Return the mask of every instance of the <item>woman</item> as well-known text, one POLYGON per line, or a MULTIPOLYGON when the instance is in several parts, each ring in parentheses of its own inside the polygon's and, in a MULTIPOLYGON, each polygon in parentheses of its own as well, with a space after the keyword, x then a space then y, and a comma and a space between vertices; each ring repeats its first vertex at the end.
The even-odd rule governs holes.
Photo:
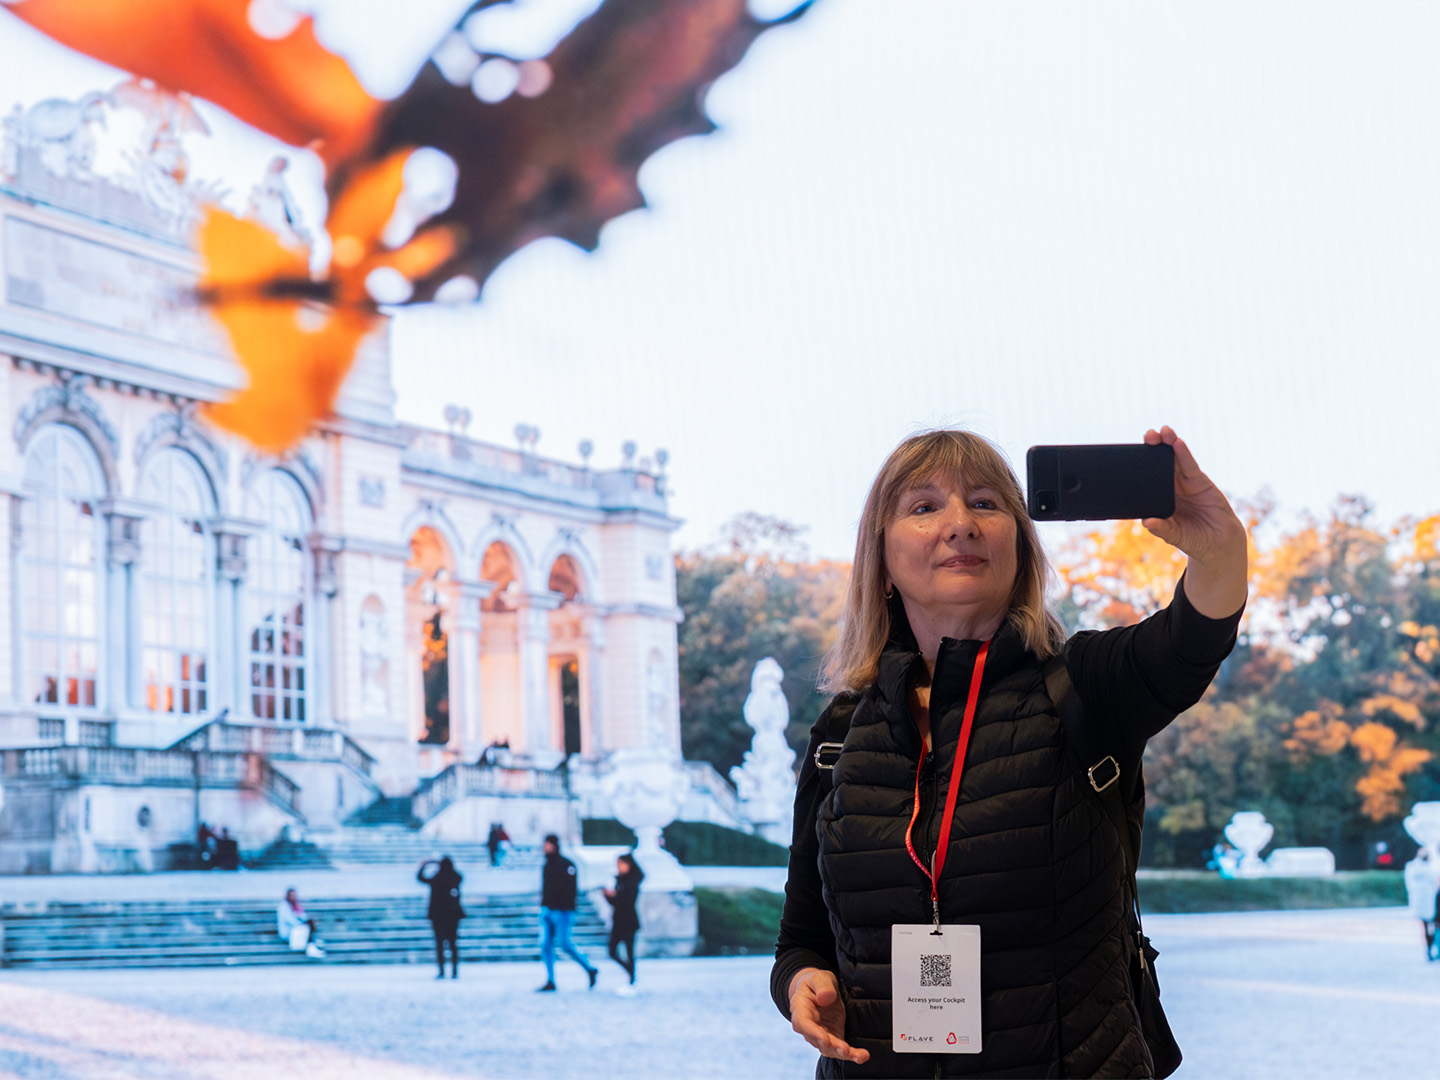
POLYGON ((1058 652, 1089 722, 1117 725, 1123 766, 1138 763, 1146 740, 1199 698, 1232 646, 1247 589, 1246 530, 1168 426, 1144 437, 1175 450, 1175 515, 1142 523, 1150 532, 1188 555, 1187 568, 1169 607, 1135 626, 1067 638, 1043 600, 1049 567, 1016 479, 997 448, 969 432, 936 431, 905 440, 882 466, 865 503, 839 639, 826 660, 823 687, 838 694, 815 726, 801 776, 772 996, 797 1031, 822 1053, 817 1076, 1149 1076, 1154 1070, 1131 995, 1122 843, 1066 754, 1064 729, 1046 689, 1042 663, 1058 652), (946 935, 979 936, 973 958, 961 949, 950 998, 980 1005, 973 1035, 940 1035, 954 1047, 968 1038, 980 1052, 912 1052, 904 1026, 936 991, 892 1000, 892 985, 944 986, 952 975, 910 954, 904 935, 932 923, 946 935), (815 763, 815 752, 846 711, 850 724, 826 791, 815 763))
POLYGON ((420 866, 416 876, 419 882, 429 886, 431 893, 427 913, 434 934, 438 971, 437 978, 445 978, 445 948, 448 943, 451 960, 451 978, 458 978, 458 929, 460 920, 465 917, 460 898, 461 875, 455 868, 451 859, 446 855, 438 861, 428 860, 420 866), (437 868, 427 876, 426 871, 431 865, 437 868))
POLYGON ((317 922, 308 915, 294 887, 286 890, 283 900, 277 905, 277 933, 289 946, 292 951, 304 951, 309 958, 316 959, 325 957, 323 943, 319 940, 317 922))
POLYGON ((633 992, 636 967, 634 942, 640 925, 637 912, 639 888, 644 875, 630 854, 623 854, 617 857, 617 875, 614 889, 603 889, 606 900, 611 904, 613 911, 608 947, 610 957, 626 971, 629 979, 628 986, 617 992, 625 996, 633 992), (619 953, 622 944, 626 953, 623 959, 619 953))

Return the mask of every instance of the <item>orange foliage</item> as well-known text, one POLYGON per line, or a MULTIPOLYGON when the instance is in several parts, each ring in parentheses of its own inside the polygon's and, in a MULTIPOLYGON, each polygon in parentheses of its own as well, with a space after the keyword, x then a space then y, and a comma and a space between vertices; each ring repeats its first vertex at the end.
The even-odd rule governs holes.
POLYGON ((360 340, 374 327, 378 316, 351 308, 322 308, 298 298, 268 297, 261 287, 270 279, 295 280, 306 277, 305 255, 285 247, 265 226, 216 210, 209 213, 201 229, 200 248, 207 256, 207 271, 201 286, 219 297, 214 307, 249 375, 249 385, 231 400, 206 407, 209 420, 242 436, 264 451, 279 453, 299 441, 316 418, 329 413, 360 340))
POLYGON ((1093 609, 1093 601, 1100 600, 1099 616, 1110 624, 1132 624, 1166 604, 1185 565, 1185 555, 1148 532, 1138 521, 1116 521, 1109 529, 1093 531, 1084 537, 1075 556, 1063 560, 1060 571, 1063 580, 1081 605, 1093 609))
POLYGON ((244 121, 297 147, 319 143, 317 150, 330 163, 359 151, 383 105, 364 90, 345 61, 317 43, 310 18, 305 16, 289 34, 279 40, 264 39, 248 25, 249 0, 107 0, 26 0, 7 9, 59 42, 122 69, 153 80, 169 90, 189 92, 217 103, 244 121))
POLYGON ((1429 562, 1440 559, 1440 515, 1433 515, 1419 521, 1414 528, 1414 557, 1421 562, 1429 562))
POLYGON ((1374 717, 1378 713, 1387 711, 1419 730, 1424 730, 1425 718, 1419 707, 1411 701, 1403 699, 1392 694, 1381 693, 1370 697, 1361 704, 1361 711, 1367 717, 1374 717))
POLYGON ((1370 722, 1358 726, 1351 735, 1351 742, 1362 761, 1370 763, 1370 770, 1356 782, 1356 792, 1362 796, 1362 812, 1376 822, 1400 813, 1400 796, 1405 790, 1404 777, 1420 769, 1433 756, 1429 750, 1399 744, 1397 734, 1386 725, 1370 722))
POLYGON ((1351 726, 1342 719, 1343 711, 1335 702, 1325 701, 1315 710, 1308 711, 1295 718, 1291 725, 1291 737, 1285 740, 1285 747, 1297 756, 1306 756, 1311 754, 1332 755, 1339 752, 1348 744, 1352 731, 1351 726))
POLYGON ((294 444, 316 420, 329 414, 361 340, 379 321, 367 303, 366 276, 379 266, 392 266, 404 273, 427 270, 450 255, 454 245, 448 228, 423 231, 398 251, 386 251, 379 239, 403 186, 403 169, 410 151, 402 149, 356 175, 333 209, 329 219, 337 252, 329 289, 336 303, 320 307, 305 298, 318 289, 310 282, 306 254, 285 246, 270 230, 217 209, 209 210, 198 241, 207 265, 200 287, 226 330, 250 380, 247 389, 230 401, 208 407, 207 415, 220 426, 241 435, 261 449, 277 453, 294 444))
POLYGON ((1320 579, 1327 565, 1327 552, 1318 526, 1310 524, 1259 555, 1252 561, 1258 596, 1282 603, 1290 594, 1293 582, 1305 579, 1320 579))

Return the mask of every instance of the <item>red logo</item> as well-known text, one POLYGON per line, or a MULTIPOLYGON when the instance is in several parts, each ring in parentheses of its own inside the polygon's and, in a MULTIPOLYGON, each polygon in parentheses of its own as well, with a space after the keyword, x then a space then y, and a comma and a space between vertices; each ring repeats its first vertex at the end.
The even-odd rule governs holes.
POLYGON ((950 1032, 947 1037, 947 1043, 952 1045, 956 1044, 957 1039, 955 1033, 950 1032))
POLYGON ((905 1033, 901 1033, 899 1037, 901 1041, 905 1041, 907 1039, 907 1035, 905 1033))

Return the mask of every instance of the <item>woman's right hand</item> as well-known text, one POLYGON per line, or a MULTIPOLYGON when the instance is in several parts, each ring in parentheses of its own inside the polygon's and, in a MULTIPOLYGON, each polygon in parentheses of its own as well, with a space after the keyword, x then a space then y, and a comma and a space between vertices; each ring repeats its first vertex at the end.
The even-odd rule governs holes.
POLYGON ((836 975, 832 972, 817 968, 804 968, 793 977, 789 990, 789 1002, 793 1029, 824 1056, 863 1064, 869 1060, 869 1051, 852 1047, 844 1041, 845 1012, 836 975))

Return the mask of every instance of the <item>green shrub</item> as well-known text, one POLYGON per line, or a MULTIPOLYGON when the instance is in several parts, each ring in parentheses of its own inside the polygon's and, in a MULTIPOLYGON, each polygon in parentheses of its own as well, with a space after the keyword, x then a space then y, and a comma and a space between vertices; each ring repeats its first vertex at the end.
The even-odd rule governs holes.
MULTIPOLYGON (((710 823, 676 821, 663 830, 664 847, 681 863, 687 865, 759 866, 786 866, 788 862, 788 848, 774 844, 761 837, 710 823)), ((582 823, 582 839, 586 845, 634 845, 637 839, 631 829, 612 819, 585 819, 582 823)))
POLYGON ((695 955, 720 956, 753 954, 774 955, 784 895, 760 888, 695 888, 700 936, 695 955))
POLYGON ((1148 913, 1187 913, 1237 911, 1321 909, 1405 905, 1406 897, 1402 875, 1392 871, 1343 871, 1327 877, 1291 877, 1222 879, 1217 873, 1201 871, 1159 871, 1142 874, 1138 884, 1142 910, 1148 913))

